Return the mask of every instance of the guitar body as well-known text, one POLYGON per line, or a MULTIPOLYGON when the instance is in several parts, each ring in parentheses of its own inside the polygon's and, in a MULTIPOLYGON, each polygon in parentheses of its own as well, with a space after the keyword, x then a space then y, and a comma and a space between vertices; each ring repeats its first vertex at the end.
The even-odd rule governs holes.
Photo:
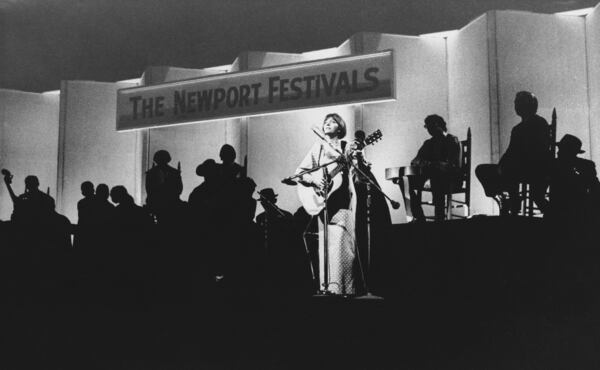
MULTIPOLYGON (((325 207, 325 196, 323 191, 318 188, 301 185, 297 185, 297 192, 303 207, 308 214, 312 216, 318 215, 325 207)), ((341 186, 343 181, 342 177, 343 173, 338 173, 331 181, 329 185, 329 190, 327 193, 328 197, 341 186)))

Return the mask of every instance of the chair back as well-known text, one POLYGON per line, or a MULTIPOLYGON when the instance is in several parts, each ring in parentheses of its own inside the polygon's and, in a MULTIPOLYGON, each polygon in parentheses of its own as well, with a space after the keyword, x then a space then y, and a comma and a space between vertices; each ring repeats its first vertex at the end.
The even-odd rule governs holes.
POLYGON ((467 135, 467 139, 460 142, 461 150, 460 154, 461 170, 460 174, 461 178, 460 187, 452 192, 457 193, 465 193, 466 199, 470 198, 471 167, 471 131, 468 127, 467 135))

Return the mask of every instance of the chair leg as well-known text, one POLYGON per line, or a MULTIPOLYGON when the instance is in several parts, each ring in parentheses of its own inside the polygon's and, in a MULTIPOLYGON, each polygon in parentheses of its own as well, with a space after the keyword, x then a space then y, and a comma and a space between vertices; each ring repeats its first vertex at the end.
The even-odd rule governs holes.
POLYGON ((446 220, 451 220, 452 218, 452 194, 447 194, 446 197, 446 220))

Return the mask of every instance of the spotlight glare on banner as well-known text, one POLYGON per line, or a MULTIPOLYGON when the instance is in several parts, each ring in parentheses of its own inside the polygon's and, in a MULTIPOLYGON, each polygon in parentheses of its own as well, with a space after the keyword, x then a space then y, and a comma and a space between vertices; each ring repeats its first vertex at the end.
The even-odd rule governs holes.
POLYGON ((584 8, 575 10, 560 12, 555 13, 555 14, 560 15, 579 16, 585 16, 589 14, 593 11, 594 8, 592 7, 588 8, 584 8))

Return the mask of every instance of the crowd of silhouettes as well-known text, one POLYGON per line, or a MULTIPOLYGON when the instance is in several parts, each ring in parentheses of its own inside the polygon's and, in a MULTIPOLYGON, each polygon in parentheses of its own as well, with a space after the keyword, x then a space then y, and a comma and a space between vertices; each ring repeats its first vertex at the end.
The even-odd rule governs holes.
MULTIPOLYGON (((58 276, 90 299, 114 299, 144 302, 155 297, 170 299, 189 299, 212 287, 222 287, 229 291, 254 293, 258 290, 291 294, 312 292, 311 268, 302 235, 308 221, 305 217, 295 217, 275 206, 276 195, 271 188, 256 192, 256 183, 246 175, 246 168, 236 163, 236 153, 232 145, 224 145, 220 152, 221 164, 209 158, 196 167, 196 174, 204 180, 190 192, 188 200, 181 199, 183 188, 180 165, 175 168, 170 166, 171 156, 166 150, 158 150, 153 157, 153 164, 145 176, 146 201, 143 207, 137 204, 124 186, 95 185, 89 180, 81 184, 81 198, 77 204, 77 223, 73 226, 66 217, 56 213, 54 200, 50 195, 39 190, 39 182, 34 175, 25 179, 26 190, 23 195, 13 197, 14 207, 10 223, 4 221, 1 232, 9 238, 12 251, 20 250, 21 263, 32 262, 41 283, 51 275, 58 276), (257 205, 255 194, 259 195, 265 212, 259 216, 259 223, 254 222, 257 205), (37 258, 41 249, 54 256, 50 259, 37 258), (286 216, 273 215, 274 208, 286 216)), ((5 174, 5 182, 11 192, 12 174, 5 174)))

